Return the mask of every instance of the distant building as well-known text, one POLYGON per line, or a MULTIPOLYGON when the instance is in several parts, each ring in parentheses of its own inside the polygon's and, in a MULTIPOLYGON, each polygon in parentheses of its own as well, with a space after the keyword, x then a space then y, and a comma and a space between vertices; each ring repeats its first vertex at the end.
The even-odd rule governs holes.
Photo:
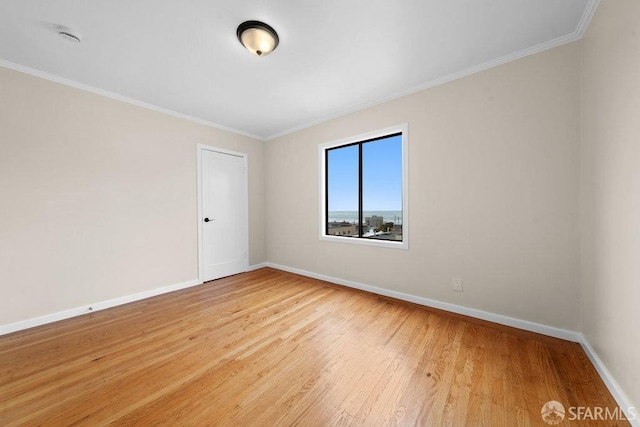
POLYGON ((328 235, 341 236, 358 236, 358 226, 354 223, 350 223, 345 221, 341 222, 328 222, 328 235))
POLYGON ((367 238, 372 239, 378 240, 401 241, 403 240, 402 233, 402 225, 393 225, 388 232, 384 232, 378 233, 371 235, 366 236, 367 238))
POLYGON ((384 223, 384 218, 381 216, 372 215, 371 217, 365 217, 365 224, 369 226, 370 227, 376 228, 382 226, 384 223))

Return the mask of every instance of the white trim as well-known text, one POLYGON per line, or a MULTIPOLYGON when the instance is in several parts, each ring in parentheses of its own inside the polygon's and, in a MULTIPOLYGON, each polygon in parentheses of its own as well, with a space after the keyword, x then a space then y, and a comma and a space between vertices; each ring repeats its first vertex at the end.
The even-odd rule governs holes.
POLYGON ((479 319, 528 331, 574 342, 581 342, 581 336, 579 332, 558 328, 551 326, 476 309, 395 291, 337 278, 268 262, 267 266, 273 268, 333 283, 357 289, 414 303, 479 319))
MULTIPOLYGON (((640 418, 637 410, 595 351, 583 334, 540 324, 452 304, 415 296, 310 272, 269 262, 263 262, 249 267, 248 272, 267 267, 273 268, 366 291, 452 312, 550 336, 580 343, 580 344, 619 406, 623 411, 632 426, 640 427, 640 418)), ((0 326, 0 335, 4 335, 110 308, 168 293, 200 285, 203 283, 199 280, 189 281, 137 293, 46 315, 0 326)))
POLYGON ((201 146, 197 143, 196 150, 196 176, 197 198, 197 252, 198 274, 199 280, 203 280, 204 274, 204 267, 202 257, 203 250, 202 225, 203 220, 202 207, 202 187, 201 180, 202 168, 201 164, 202 160, 201 146))
POLYGON ((70 318, 106 309, 175 291, 203 284, 198 279, 176 284, 141 292, 134 294, 94 303, 38 317, 3 325, 0 325, 0 335, 3 335, 70 318))
POLYGON ((47 80, 64 85, 119 101, 179 118, 206 126, 256 139, 260 141, 265 141, 264 137, 253 134, 240 130, 222 125, 206 120, 188 115, 139 100, 121 95, 55 75, 38 70, 0 59, 0 66, 47 80))
POLYGON ((257 270, 263 268, 268 267, 268 263, 267 262, 263 262, 258 264, 250 265, 247 270, 248 272, 257 270))
POLYGON ((564 329, 471 308, 381 288, 298 269, 269 262, 265 262, 267 267, 289 272, 365 291, 451 312, 549 336, 579 343, 582 347, 593 365, 620 408, 625 414, 631 425, 635 427, 640 427, 640 412, 623 390, 594 350, 584 335, 578 332, 564 329))
POLYGON ((581 18, 574 34, 577 34, 578 39, 583 37, 599 5, 600 0, 590 0, 586 7, 581 18))
POLYGON ((622 409, 631 425, 636 427, 640 427, 640 418, 638 408, 636 408, 623 390, 599 357, 584 335, 580 333, 580 343, 585 352, 594 366, 620 408, 622 409))
POLYGON ((524 49, 520 50, 496 59, 450 74, 434 79, 400 92, 368 102, 362 103, 316 120, 310 121, 263 138, 266 142, 319 124, 373 107, 393 100, 402 97, 453 81, 513 61, 579 40, 583 35, 597 8, 600 0, 590 0, 574 32, 546 42, 524 49))
POLYGON ((249 195, 248 178, 248 154, 240 152, 219 148, 203 144, 197 144, 196 149, 197 191, 197 217, 198 225, 197 229, 198 235, 198 278, 204 283, 203 245, 203 230, 202 226, 204 217, 202 211, 202 181, 201 177, 202 171, 202 151, 204 150, 240 157, 243 159, 244 176, 244 183, 243 187, 244 193, 243 201, 244 219, 244 231, 243 229, 244 250, 245 254, 243 264, 243 272, 249 271, 249 221, 248 210, 249 204, 248 199, 249 195))
POLYGON ((431 80, 419 85, 397 93, 368 102, 359 104, 330 115, 266 136, 261 136, 191 116, 101 89, 28 67, 0 59, 0 66, 89 92, 93 93, 190 121, 207 126, 249 137, 261 141, 268 141, 341 117, 411 94, 461 78, 537 53, 557 47, 580 39, 584 34, 599 4, 599 0, 589 0, 575 31, 566 35, 507 55, 454 73, 431 80))
POLYGON ((322 143, 318 145, 319 179, 319 240, 341 243, 382 247, 397 249, 409 249, 409 227, 408 176, 408 162, 409 128, 408 123, 402 123, 397 125, 333 141, 322 143), (326 194, 325 154, 326 150, 331 148, 394 134, 400 132, 402 135, 402 211, 403 241, 399 242, 358 238, 340 237, 325 234, 326 229, 325 225, 327 221, 325 208, 326 194))

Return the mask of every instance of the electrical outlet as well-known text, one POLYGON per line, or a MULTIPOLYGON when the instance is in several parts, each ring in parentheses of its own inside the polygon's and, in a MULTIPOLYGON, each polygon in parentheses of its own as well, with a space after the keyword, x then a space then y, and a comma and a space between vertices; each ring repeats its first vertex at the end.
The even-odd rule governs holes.
POLYGON ((459 292, 463 292, 463 282, 461 278, 453 278, 452 281, 452 290, 455 291, 459 292))

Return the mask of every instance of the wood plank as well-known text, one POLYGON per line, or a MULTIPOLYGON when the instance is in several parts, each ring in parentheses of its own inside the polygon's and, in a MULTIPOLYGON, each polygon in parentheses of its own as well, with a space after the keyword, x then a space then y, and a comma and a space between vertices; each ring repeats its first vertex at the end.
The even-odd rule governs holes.
MULTIPOLYGON (((376 295, 272 269, 266 268, 126 305, 0 337, 0 425, 246 425, 544 425, 540 416, 541 405, 552 398, 568 406, 607 407, 612 412, 617 406, 578 343, 572 343, 376 295)), ((629 425, 617 419, 596 425, 629 425)))

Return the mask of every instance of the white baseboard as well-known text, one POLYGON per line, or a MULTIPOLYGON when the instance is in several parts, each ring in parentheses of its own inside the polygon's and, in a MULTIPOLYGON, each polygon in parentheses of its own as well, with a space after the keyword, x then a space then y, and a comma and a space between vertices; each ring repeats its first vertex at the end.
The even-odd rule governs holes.
POLYGON ((183 289, 202 284, 198 279, 189 281, 138 293, 78 307, 42 316, 0 326, 0 335, 3 335, 22 330, 90 313, 144 299, 163 294, 183 289))
POLYGON ((281 265, 267 262, 265 266, 357 289, 410 302, 484 320, 529 331, 578 343, 580 344, 596 369, 619 406, 624 412, 632 426, 640 427, 640 415, 638 410, 631 402, 586 339, 581 333, 502 315, 462 306, 372 286, 281 265))
POLYGON ((253 271, 261 268, 268 267, 268 263, 267 262, 263 262, 258 264, 250 265, 247 270, 249 273, 249 271, 253 271))
POLYGON ((580 343, 582 347, 597 371, 619 406, 625 414, 631 425, 636 427, 640 427, 640 415, 639 408, 635 407, 599 357, 584 335, 580 334, 581 338, 580 343))
POLYGON ((393 298, 472 317, 508 326, 533 332, 574 342, 581 342, 581 336, 579 332, 558 328, 542 324, 476 309, 395 291, 337 278, 269 262, 267 262, 265 266, 313 278, 393 298))
MULTIPOLYGON (((627 417, 632 426, 640 427, 640 415, 637 409, 611 374, 583 334, 577 332, 519 319, 462 306, 363 284, 268 262, 251 265, 247 271, 253 271, 265 267, 269 267, 377 294, 484 320, 566 340, 580 343, 582 347, 616 401, 627 417)), ((189 281, 104 301, 17 322, 0 326, 0 335, 7 334, 113 307, 202 284, 201 280, 196 279, 189 281)))

